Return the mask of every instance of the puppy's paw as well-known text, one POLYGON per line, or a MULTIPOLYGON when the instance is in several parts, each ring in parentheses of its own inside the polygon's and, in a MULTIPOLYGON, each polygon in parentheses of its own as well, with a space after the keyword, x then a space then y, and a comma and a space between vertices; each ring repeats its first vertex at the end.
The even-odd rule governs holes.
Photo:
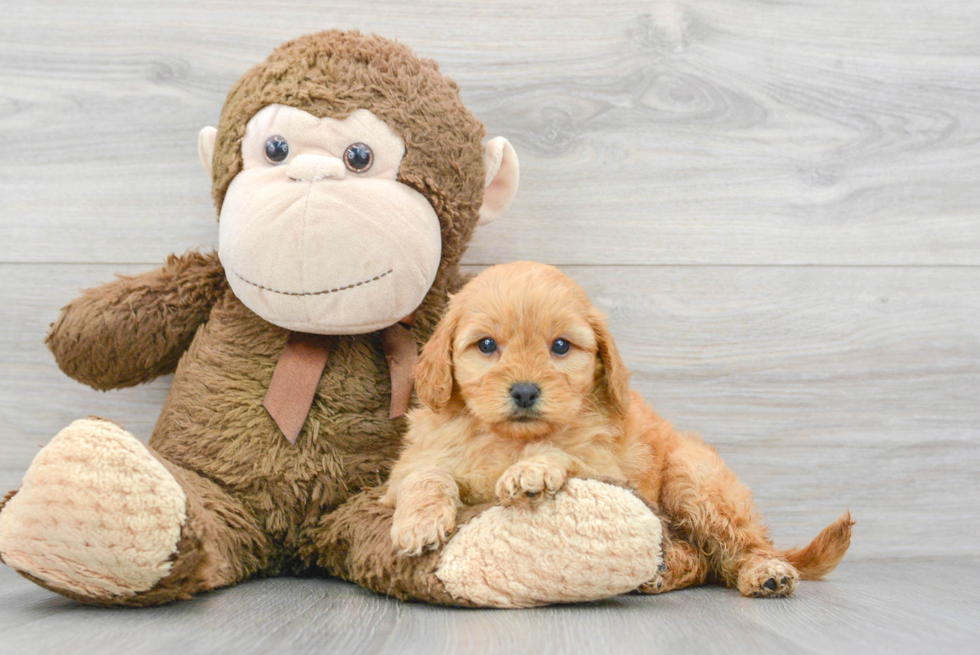
POLYGON ((740 567, 737 584, 738 589, 744 596, 755 597, 779 597, 791 595, 799 582, 799 573, 792 565, 785 561, 777 558, 758 557, 749 560, 740 567))
POLYGON ((495 492, 498 499, 505 505, 510 505, 522 503, 536 503, 548 497, 554 496, 565 484, 567 477, 566 469, 547 461, 533 459, 521 461, 513 465, 502 474, 497 483, 495 492))
POLYGON ((663 552, 663 562, 657 572, 656 576, 638 588, 639 592, 645 594, 657 594, 703 584, 706 579, 709 569, 707 557, 688 542, 672 539, 664 541, 663 552))
POLYGON ((639 586, 636 591, 642 594, 646 594, 650 595, 664 593, 671 590, 668 582, 669 574, 665 563, 661 563, 654 578, 639 586))
POLYGON ((455 529, 457 509, 452 502, 432 502, 421 506, 399 506, 394 513, 391 534, 392 541, 398 554, 404 556, 420 556, 424 551, 438 549, 447 541, 451 532, 455 529))

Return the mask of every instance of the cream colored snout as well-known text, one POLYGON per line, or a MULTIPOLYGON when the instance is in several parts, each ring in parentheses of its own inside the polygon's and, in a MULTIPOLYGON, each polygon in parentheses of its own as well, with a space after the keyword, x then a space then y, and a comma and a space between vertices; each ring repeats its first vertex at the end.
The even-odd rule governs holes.
MULTIPOLYGON (((442 263, 442 238, 440 218, 426 194, 398 180, 406 150, 404 141, 390 126, 367 109, 357 109, 345 118, 319 117, 293 107, 275 104, 260 109, 249 121, 241 140, 242 168, 229 183, 220 210, 219 257, 228 274, 228 283, 238 300, 266 321, 285 329, 318 334, 363 334, 389 327, 421 305, 442 263), (347 167, 343 154, 349 144, 368 144, 373 154, 369 168, 358 171, 347 167), (288 138, 288 157, 279 164, 268 160, 266 147, 271 134, 288 138)), ((480 214, 483 223, 505 210, 518 186, 518 166, 513 149, 502 137, 489 141, 484 149, 485 186, 480 214)), ((199 134, 199 155, 211 175, 218 130, 204 127, 199 134)))
POLYGON ((344 179, 346 172, 346 167, 341 159, 334 157, 306 154, 296 156, 288 165, 287 174, 291 180, 312 182, 323 179, 344 179))

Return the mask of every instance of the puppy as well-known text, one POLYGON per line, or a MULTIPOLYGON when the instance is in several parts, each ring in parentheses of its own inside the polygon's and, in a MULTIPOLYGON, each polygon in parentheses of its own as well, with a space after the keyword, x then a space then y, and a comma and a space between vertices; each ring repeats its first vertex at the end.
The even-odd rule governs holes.
POLYGON ((573 476, 611 478, 626 481, 658 506, 666 525, 663 572, 639 590, 652 594, 717 580, 751 597, 782 596, 792 593, 800 579, 818 579, 838 565, 849 545, 852 522, 847 512, 804 549, 776 551, 748 490, 726 466, 715 450, 695 437, 679 433, 629 388, 629 375, 602 317, 579 286, 554 267, 521 261, 486 269, 450 300, 449 310, 424 348, 415 372, 417 394, 424 407, 411 411, 405 447, 390 476, 383 502, 395 508, 391 536, 399 553, 413 556, 441 545, 455 528, 459 506, 495 500, 506 505, 546 503, 573 476))

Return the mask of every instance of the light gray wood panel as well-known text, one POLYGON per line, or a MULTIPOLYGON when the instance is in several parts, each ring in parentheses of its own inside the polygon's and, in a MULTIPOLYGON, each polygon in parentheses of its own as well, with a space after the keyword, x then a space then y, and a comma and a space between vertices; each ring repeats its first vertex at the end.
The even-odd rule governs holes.
POLYGON ((43 342, 50 325, 58 317, 59 309, 79 294, 80 289, 111 281, 116 273, 135 273, 147 270, 147 266, 87 265, 0 265, 3 281, 0 287, 0 372, 0 470, 24 470, 38 451, 61 429, 74 420, 93 414, 113 419, 144 439, 149 437, 169 388, 169 376, 140 387, 116 392, 99 392, 72 380, 60 372, 43 342))
POLYGON ((97 12, 76 0, 5 3, 0 31, 0 136, 9 155, 0 160, 0 262, 155 262, 171 251, 214 242, 215 230, 207 183, 196 159, 196 130, 216 120, 227 88, 282 40, 325 27, 357 27, 404 40, 461 82, 464 98, 492 132, 510 137, 522 157, 523 187, 509 216, 479 231, 467 261, 484 263, 526 258, 566 263, 980 264, 979 186, 980 168, 980 12, 972 0, 923 3, 918 0, 759 2, 619 1, 416 3, 342 0, 328 3, 249 1, 103 4, 97 12))
MULTIPOLYGON (((682 428, 700 432, 754 491, 780 546, 806 541, 849 506, 859 521, 853 557, 980 554, 980 299, 975 268, 567 267, 607 314, 622 354, 634 372, 634 384, 659 411, 682 428)), ((0 403, 0 470, 23 471, 39 447, 71 420, 93 413, 117 420, 142 437, 148 437, 166 392, 166 380, 136 389, 105 393, 94 392, 62 376, 42 342, 48 324, 79 288, 111 279, 115 265, 7 265, 0 266, 5 280, 0 298, 0 403)))
POLYGON ((471 653, 477 655, 501 653, 581 654, 590 653, 783 653, 886 654, 972 652, 980 635, 977 560, 952 559, 937 561, 903 560, 843 563, 828 582, 804 582, 793 599, 749 600, 730 590, 709 587, 655 596, 623 596, 600 603, 525 610, 464 610, 400 603, 336 580, 282 578, 252 582, 165 607, 126 611, 81 606, 31 584, 0 566, 0 648, 4 653, 42 655, 69 652, 77 654, 228 653, 247 655, 254 653, 416 654, 471 653))

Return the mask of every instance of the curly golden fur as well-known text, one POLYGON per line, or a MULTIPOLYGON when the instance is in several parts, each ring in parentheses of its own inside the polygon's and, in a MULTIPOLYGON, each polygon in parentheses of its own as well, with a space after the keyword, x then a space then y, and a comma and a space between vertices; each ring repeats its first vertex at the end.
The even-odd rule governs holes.
POLYGON ((425 347, 416 370, 418 396, 425 406, 410 413, 406 446, 389 479, 384 502, 395 509, 391 537, 402 555, 416 555, 442 544, 455 527, 460 506, 494 500, 506 504, 547 502, 571 476, 602 477, 627 481, 660 507, 668 522, 664 573, 639 589, 651 594, 698 584, 712 577, 748 596, 784 596, 793 592, 799 579, 816 579, 832 570, 848 550, 852 521, 847 513, 803 549, 776 551, 748 490, 726 466, 715 450, 698 438, 680 433, 657 415, 629 385, 629 375, 602 316, 579 286, 553 267, 526 261, 488 268, 452 298, 448 312, 425 347))

